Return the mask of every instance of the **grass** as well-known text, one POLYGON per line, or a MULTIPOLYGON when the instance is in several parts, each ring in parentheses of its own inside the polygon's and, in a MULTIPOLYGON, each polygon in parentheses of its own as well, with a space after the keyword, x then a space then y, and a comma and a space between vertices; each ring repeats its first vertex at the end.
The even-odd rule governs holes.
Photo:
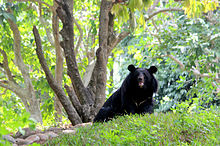
POLYGON ((46 145, 83 145, 130 145, 171 145, 220 145, 220 116, 220 110, 204 111, 199 113, 195 113, 191 114, 185 113, 184 114, 171 112, 165 113, 157 113, 149 115, 134 115, 130 116, 128 115, 114 119, 106 123, 96 123, 91 126, 79 128, 74 135, 67 134, 47 142, 46 145))

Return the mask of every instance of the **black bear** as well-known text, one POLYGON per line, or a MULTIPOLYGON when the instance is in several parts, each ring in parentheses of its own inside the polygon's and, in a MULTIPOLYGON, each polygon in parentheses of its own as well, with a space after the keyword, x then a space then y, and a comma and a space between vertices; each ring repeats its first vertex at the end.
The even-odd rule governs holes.
POLYGON ((153 74, 157 72, 157 68, 155 66, 151 66, 149 69, 141 68, 137 68, 133 65, 132 64, 128 66, 129 74, 123 82, 120 88, 111 96, 109 98, 104 104, 103 106, 95 117, 93 122, 102 122, 107 121, 111 119, 115 116, 118 115, 129 114, 133 114, 138 113, 136 114, 152 113, 153 111, 153 93, 157 92, 158 86, 158 82, 154 76, 153 74))

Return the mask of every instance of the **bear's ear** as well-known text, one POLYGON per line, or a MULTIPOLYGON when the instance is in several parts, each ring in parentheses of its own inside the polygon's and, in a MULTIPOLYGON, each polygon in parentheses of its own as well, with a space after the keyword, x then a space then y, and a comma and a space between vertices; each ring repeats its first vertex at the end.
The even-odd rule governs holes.
POLYGON ((157 68, 155 66, 152 66, 147 70, 152 74, 157 72, 157 68))
POLYGON ((136 69, 134 65, 132 64, 128 66, 128 70, 131 72, 134 72, 136 69))

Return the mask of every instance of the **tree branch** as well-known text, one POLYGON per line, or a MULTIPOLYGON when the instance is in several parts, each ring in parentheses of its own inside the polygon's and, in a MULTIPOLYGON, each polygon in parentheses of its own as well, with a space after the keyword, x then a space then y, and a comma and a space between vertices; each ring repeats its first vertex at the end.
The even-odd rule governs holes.
POLYGON ((157 38, 159 43, 161 44, 161 40, 159 36, 156 34, 151 32, 151 31, 147 26, 146 28, 151 35, 156 37, 157 38))
POLYGON ((59 99, 62 104, 64 108, 67 113, 69 119, 73 125, 77 124, 82 123, 82 121, 75 109, 65 94, 65 93, 61 87, 62 86, 59 86, 53 77, 53 76, 48 67, 45 59, 43 54, 41 42, 40 36, 38 31, 36 27, 37 26, 34 26, 33 31, 35 37, 36 47, 37 45, 36 51, 41 65, 46 75, 46 78, 50 86, 53 90, 59 99))
POLYGON ((180 8, 163 8, 165 9, 161 9, 156 11, 152 13, 146 18, 145 17, 145 21, 147 21, 154 17, 156 15, 163 12, 172 11, 184 11, 180 8))
MULTIPOLYGON (((15 59, 15 63, 18 67, 21 72, 25 82, 25 84, 27 88, 31 86, 28 85, 32 84, 30 79, 29 72, 25 64, 24 63, 24 62, 21 55, 21 48, 20 43, 21 45, 21 39, 20 32, 16 23, 15 23, 10 19, 8 19, 9 24, 11 29, 13 33, 14 39, 14 49, 15 59)), ((7 10, 11 13, 12 13, 10 9, 7 10)))
POLYGON ((73 22, 73 18, 71 13, 70 12, 69 7, 65 1, 59 2, 61 1, 56 0, 56 1, 59 5, 57 9, 56 8, 57 13, 63 24, 63 28, 60 33, 62 35, 63 39, 64 40, 60 43, 62 47, 64 50, 66 61, 68 69, 67 72, 72 82, 72 84, 77 96, 82 104, 88 104, 86 103, 92 104, 93 102, 91 98, 91 94, 88 91, 83 84, 83 83, 80 76, 77 63, 76 60, 74 48, 74 37, 73 22))
POLYGON ((8 80, 13 81, 14 81, 13 77, 9 68, 8 63, 7 55, 5 51, 1 49, 0 48, 0 52, 3 56, 3 67, 6 72, 6 73, 8 80))
MULTIPOLYGON (((212 78, 213 77, 211 76, 207 73, 203 73, 201 74, 199 70, 198 71, 195 67, 191 67, 193 68, 189 70, 191 71, 187 71, 189 72, 192 71, 195 76, 204 77, 208 78, 212 78)), ((168 57, 175 61, 180 66, 181 70, 184 70, 182 71, 186 70, 185 65, 179 60, 172 55, 168 54, 167 55, 163 55, 160 57, 168 57)), ((220 83, 220 82, 219 78, 213 78, 217 83, 220 83)))
POLYGON ((67 85, 64 86, 68 94, 68 96, 69 96, 72 103, 76 109, 79 114, 79 115, 83 115, 82 110, 82 106, 77 97, 75 93, 73 88, 72 88, 67 85))
POLYGON ((110 49, 111 47, 110 51, 111 50, 116 47, 119 42, 120 44, 121 39, 122 40, 130 34, 130 32, 128 32, 124 31, 120 33, 117 38, 113 40, 110 44, 110 49))
POLYGON ((178 65, 179 64, 180 67, 183 72, 185 69, 185 67, 183 63, 172 55, 168 54, 166 55, 162 55, 162 57, 168 57, 175 61, 178 65))
MULTIPOLYGON (((14 39, 14 48, 15 60, 16 64, 21 72, 24 79, 25 86, 27 90, 29 93, 29 97, 28 101, 29 100, 31 99, 32 101, 36 100, 35 92, 33 86, 32 82, 30 78, 29 71, 26 66, 26 64, 25 64, 21 55, 21 39, 20 32, 16 23, 15 23, 10 19, 8 19, 9 25, 13 33, 14 39)), ((11 9, 9 7, 7 12, 12 13, 11 9)))
POLYGON ((75 49, 76 55, 78 52, 78 50, 82 41, 83 37, 83 30, 82 29, 74 17, 73 16, 73 21, 76 25, 79 31, 80 35, 75 49))
POLYGON ((19 97, 23 100, 24 100, 25 96, 24 97, 25 92, 28 92, 19 86, 19 85, 12 81, 7 81, 1 80, 0 82, 0 86, 4 88, 12 91, 13 92, 19 97))
POLYGON ((41 7, 34 4, 30 6, 38 13, 38 17, 40 22, 43 26, 45 29, 48 40, 52 46, 55 46, 53 38, 51 34, 51 30, 49 29, 49 25, 50 25, 43 17, 41 13, 41 7))

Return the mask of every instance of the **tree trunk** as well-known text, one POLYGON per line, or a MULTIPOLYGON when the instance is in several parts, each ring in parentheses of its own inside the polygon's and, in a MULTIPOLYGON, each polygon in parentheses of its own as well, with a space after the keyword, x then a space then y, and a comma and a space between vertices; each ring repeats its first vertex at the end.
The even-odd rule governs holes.
POLYGON ((62 88, 60 88, 55 81, 52 76, 44 58, 43 55, 40 38, 36 26, 34 29, 35 40, 37 47, 37 53, 42 67, 47 77, 48 82, 51 87, 54 91, 61 102, 63 106, 66 111, 69 118, 73 125, 79 122, 87 122, 92 120, 94 116, 104 103, 105 99, 106 81, 107 79, 106 74, 108 57, 113 48, 124 38, 130 33, 122 32, 117 38, 113 32, 113 25, 114 27, 113 19, 114 17, 111 13, 111 9, 113 5, 112 1, 106 0, 101 1, 100 15, 99 22, 100 20, 99 31, 99 47, 96 53, 96 60, 95 64, 93 68, 92 75, 89 75, 90 80, 89 83, 83 84, 82 80, 79 73, 76 60, 76 54, 74 51, 74 42, 73 19, 72 11, 73 5, 72 0, 56 0, 58 7, 56 10, 58 16, 63 23, 63 27, 60 33, 63 39, 60 44, 64 51, 67 67, 67 73, 71 80, 72 84, 72 88, 66 85, 65 87, 69 97, 66 96, 62 88))
POLYGON ((27 92, 21 96, 19 96, 21 99, 25 107, 26 111, 30 113, 30 117, 34 119, 38 122, 42 123, 42 117, 39 104, 39 100, 37 100, 35 96, 34 97, 32 92, 32 94, 29 92, 27 92))
MULTIPOLYGON (((64 61, 63 56, 63 52, 61 47, 59 43, 59 19, 56 13, 54 11, 53 13, 52 22, 53 30, 54 42, 56 53, 56 60, 55 75, 55 79, 60 87, 62 87, 62 82, 63 76, 62 78, 63 72, 63 63, 64 61)), ((62 105, 59 100, 59 98, 55 95, 54 103, 55 113, 55 121, 58 122, 62 122, 62 105)), ((54 2, 54 8, 57 8, 57 5, 55 1, 54 2)))
POLYGON ((94 70, 88 88, 94 93, 95 97, 94 109, 94 113, 95 115, 102 106, 105 101, 106 95, 105 97, 106 82, 107 78, 106 73, 107 67, 106 69, 109 54, 110 50, 109 41, 110 36, 108 36, 113 34, 110 33, 113 29, 113 21, 113 17, 110 13, 111 9, 113 5, 112 1, 104 0, 102 0, 101 3, 100 11, 100 15, 99 22, 100 22, 99 29, 99 47, 96 53, 96 56, 97 58, 94 70))
MULTIPOLYGON (((29 71, 26 66, 21 55, 21 38, 19 30, 17 24, 15 23, 10 19, 8 19, 9 25, 13 33, 14 39, 14 50, 15 60, 15 64, 21 72, 22 76, 24 80, 24 87, 19 86, 13 79, 7 62, 8 62, 6 53, 2 50, 1 51, 4 57, 4 69, 7 73, 8 82, 7 80, 5 83, 6 84, 0 84, 0 86, 10 90, 20 97, 25 107, 26 111, 30 113, 31 117, 37 121, 42 123, 42 116, 41 114, 39 101, 36 97, 35 93, 29 73, 29 71)), ((9 11, 7 12, 12 13, 10 9, 7 10, 9 11)))

